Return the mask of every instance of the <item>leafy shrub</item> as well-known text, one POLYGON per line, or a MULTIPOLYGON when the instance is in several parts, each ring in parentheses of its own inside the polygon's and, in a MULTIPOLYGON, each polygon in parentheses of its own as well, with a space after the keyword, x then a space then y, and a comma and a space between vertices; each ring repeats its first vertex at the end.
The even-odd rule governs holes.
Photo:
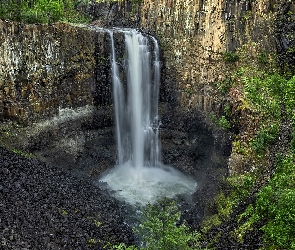
POLYGON ((224 106, 224 110, 223 110, 225 115, 228 116, 232 115, 231 114, 231 107, 227 102, 224 106))
POLYGON ((229 219, 234 209, 243 199, 249 195, 252 189, 256 179, 250 174, 246 174, 242 175, 233 175, 226 179, 225 183, 228 187, 227 190, 228 194, 223 193, 225 192, 220 191, 218 195, 216 196, 215 201, 215 205, 217 209, 217 214, 207 217, 202 223, 203 231, 206 232, 212 228, 221 224, 225 221, 229 219))
POLYGON ((295 171, 294 154, 283 159, 278 159, 276 167, 276 173, 269 183, 258 192, 256 203, 249 205, 245 212, 239 216, 239 222, 243 218, 248 217, 248 219, 235 231, 236 237, 242 241, 243 234, 247 230, 252 230, 257 223, 258 222, 264 221, 264 225, 260 228, 264 233, 264 243, 265 245, 263 249, 295 249, 295 215, 295 171))
POLYGON ((289 116, 293 116, 291 115, 294 114, 295 104, 295 76, 293 76, 286 84, 283 98, 285 103, 287 113, 289 116))
POLYGON ((78 12, 76 8, 79 3, 83 3, 85 4, 89 1, 83 0, 84 1, 64 0, 29 0, 25 1, 21 0, 5 0, 0 2, 0 18, 6 19, 10 19, 16 21, 22 21, 26 23, 50 23, 60 21, 79 22, 83 22, 87 21, 87 17, 83 14, 78 12))
POLYGON ((263 52, 258 53, 257 58, 258 62, 262 64, 267 64, 268 62, 268 57, 266 51, 261 51, 263 52))
POLYGON ((118 245, 113 245, 109 244, 108 247, 112 249, 129 250, 141 249, 154 250, 180 250, 190 250, 194 249, 196 250, 201 249, 198 240, 200 236, 195 232, 191 232, 187 226, 183 223, 181 223, 180 218, 181 213, 174 201, 170 201, 167 199, 163 199, 152 205, 150 204, 145 207, 142 211, 139 228, 134 229, 140 238, 142 242, 142 246, 138 247, 134 246, 127 246, 122 243, 118 245))
POLYGON ((295 173, 294 154, 277 163, 277 171, 274 177, 257 195, 256 212, 262 220, 267 220, 267 223, 262 228, 266 244, 270 247, 276 247, 282 249, 295 249, 295 204, 295 173))
POLYGON ((278 135, 279 129, 277 125, 270 125, 269 127, 260 129, 258 132, 257 137, 252 140, 251 145, 257 155, 260 156, 264 153, 267 147, 275 140, 278 135))
POLYGON ((198 236, 196 233, 190 231, 188 227, 184 223, 180 223, 180 212, 175 203, 176 202, 171 202, 165 199, 156 203, 155 205, 147 205, 143 212, 140 227, 139 225, 138 233, 142 238, 144 245, 142 249, 155 250, 161 249, 162 250, 195 249, 199 249, 197 242, 198 236))
POLYGON ((222 80, 219 82, 215 82, 215 85, 219 92, 224 95, 228 94, 228 93, 230 89, 234 83, 233 79, 230 77, 226 77, 226 78, 222 80))
POLYGON ((273 75, 271 76, 267 76, 263 78, 255 77, 249 79, 244 76, 243 81, 245 88, 245 93, 246 97, 250 100, 254 108, 267 118, 270 118, 276 120, 281 120, 281 107, 283 99, 283 91, 285 83, 284 79, 277 75, 273 75))
POLYGON ((229 121, 224 117, 226 116, 222 116, 219 120, 218 125, 219 123, 219 125, 222 129, 226 130, 230 129, 231 126, 229 121))
POLYGON ((223 59, 225 62, 229 62, 231 63, 235 62, 239 60, 239 56, 235 53, 231 51, 225 51, 227 52, 223 52, 222 55, 223 59))
POLYGON ((290 118, 295 108, 295 76, 288 81, 282 76, 276 73, 270 75, 266 75, 263 77, 256 77, 250 78, 244 77, 242 78, 245 89, 245 93, 246 97, 250 100, 254 107, 256 109, 267 117, 276 120, 280 120, 282 117, 282 107, 284 108, 288 117, 290 118))

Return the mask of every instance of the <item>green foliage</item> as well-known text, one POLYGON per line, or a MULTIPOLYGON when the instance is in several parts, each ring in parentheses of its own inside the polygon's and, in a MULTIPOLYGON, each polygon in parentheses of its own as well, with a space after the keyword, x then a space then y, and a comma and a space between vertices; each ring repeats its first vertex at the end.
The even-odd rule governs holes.
POLYGON ((231 114, 231 108, 229 104, 227 102, 224 106, 224 114, 229 117, 231 114))
POLYGON ((228 220, 231 215, 234 209, 243 199, 249 195, 252 189, 256 179, 253 175, 247 174, 242 175, 232 175, 231 177, 227 178, 225 182, 228 186, 230 191, 227 195, 223 192, 220 192, 216 198, 215 202, 218 213, 205 219, 203 223, 203 230, 204 232, 208 231, 212 227, 220 225, 222 222, 228 220))
POLYGON ((32 153, 26 152, 22 150, 16 149, 12 149, 12 153, 13 152, 16 154, 18 154, 27 158, 33 158, 34 156, 32 153))
POLYGON ((262 64, 267 64, 268 62, 268 56, 265 50, 263 51, 259 53, 258 52, 257 58, 258 62, 262 64))
POLYGON ((231 129, 230 128, 231 126, 229 121, 224 117, 226 116, 222 116, 219 120, 219 123, 218 123, 221 128, 225 130, 231 129))
POLYGON ((288 117, 290 118, 295 107, 295 76, 289 80, 287 80, 282 76, 276 73, 270 75, 266 75, 262 77, 255 77, 251 78, 243 77, 242 79, 245 89, 245 93, 246 97, 250 100, 254 107, 265 116, 274 120, 279 120, 283 117, 281 111, 284 107, 288 117))
MULTIPOLYGON (((125 0, 94 0, 98 3, 100 3, 104 2, 108 3, 115 2, 121 2, 125 0)), ((134 4, 143 2, 143 0, 130 0, 131 3, 135 3, 134 4)))
POLYGON ((244 236, 247 231, 253 230, 255 223, 257 223, 259 220, 260 219, 258 215, 254 212, 254 208, 252 204, 250 204, 244 212, 238 216, 238 223, 240 223, 244 218, 248 218, 247 220, 234 231, 233 236, 239 241, 237 242, 243 243, 244 239, 244 236))
POLYGON ((245 198, 250 192, 255 182, 255 179, 253 175, 249 174, 244 174, 242 175, 233 175, 227 179, 227 180, 234 192, 234 196, 239 200, 245 198))
POLYGON ((174 201, 170 201, 167 199, 163 199, 152 205, 148 204, 142 211, 139 228, 134 228, 135 231, 141 239, 143 245, 139 247, 133 246, 127 246, 122 243, 118 245, 114 245, 108 244, 108 248, 112 249, 129 250, 141 249, 154 250, 173 250, 173 249, 177 250, 181 249, 184 250, 201 249, 198 241, 200 236, 197 232, 191 232, 187 226, 183 223, 180 223, 180 217, 181 213, 174 201))
POLYGON ((218 118, 214 113, 210 113, 210 118, 215 126, 217 126, 221 128, 222 129, 226 130, 230 129, 231 126, 229 121, 227 120, 225 116, 221 116, 218 120, 218 118))
POLYGON ((233 80, 229 77, 228 77, 224 79, 219 82, 216 82, 215 85, 218 90, 222 95, 226 95, 229 91, 233 84, 233 80))
POLYGON ((222 192, 221 191, 217 197, 217 201, 218 215, 220 219, 221 220, 223 221, 229 218, 230 214, 232 213, 233 207, 234 207, 236 203, 232 196, 227 196, 222 192))
POLYGON ((227 52, 223 52, 222 55, 224 61, 227 62, 231 63, 235 62, 239 60, 239 56, 235 53, 231 51, 225 51, 227 52))
POLYGON ((279 131, 279 130, 278 126, 274 124, 275 125, 271 125, 268 127, 263 128, 259 130, 257 136, 252 140, 251 145, 257 155, 260 156, 264 153, 267 147, 277 138, 279 131))
POLYGON ((178 208, 174 202, 170 202, 166 199, 158 202, 154 205, 147 205, 143 212, 141 222, 138 231, 139 234, 142 238, 144 245, 142 249, 155 250, 161 249, 162 250, 195 249, 199 249, 198 242, 198 236, 195 232, 190 232, 189 228, 183 223, 179 224, 180 218, 180 212, 178 208))
POLYGON ((0 2, 0 18, 6 19, 10 19, 16 21, 22 21, 26 23, 51 23, 59 21, 78 22, 87 22, 88 18, 84 14, 80 13, 76 10, 77 5, 81 3, 87 4, 89 1, 61 0, 5 0, 0 2))
POLYGON ((287 81, 285 86, 284 87, 284 94, 283 96, 285 104, 287 114, 289 115, 287 116, 291 116, 295 114, 294 110, 295 108, 295 76, 294 76, 289 80, 287 81))
POLYGON ((117 250, 134 250, 139 249, 138 247, 131 245, 133 246, 126 246, 126 244, 122 243, 118 244, 120 245, 116 245, 108 244, 107 247, 108 249, 117 250))
MULTIPOLYGON (((283 119, 291 120, 294 115, 295 105, 295 76, 288 80, 276 73, 272 74, 267 74, 260 77, 251 77, 253 78, 242 77, 242 81, 245 91, 246 101, 251 104, 249 105, 257 111, 261 117, 261 127, 253 141, 252 139, 251 145, 256 155, 260 157, 264 154, 266 149, 275 139, 278 135, 279 131, 279 125, 283 119)), ((295 140, 291 140, 291 148, 295 146, 295 140)))
MULTIPOLYGON (((225 192, 220 192, 215 201, 214 207, 218 212, 204 221, 204 232, 208 232, 212 226, 217 226, 221 224, 231 216, 236 206, 249 196, 253 192, 257 192, 257 200, 252 204, 241 214, 237 218, 238 226, 230 233, 238 242, 243 242, 244 235, 251 230, 262 230, 264 234, 264 249, 295 249, 295 165, 294 167, 295 151, 295 76, 284 76, 276 73, 276 69, 267 69, 268 73, 265 72, 266 67, 270 67, 272 63, 272 56, 263 51, 257 54, 257 65, 244 66, 235 73, 215 85, 220 94, 228 95, 231 89, 241 91, 234 101, 243 102, 244 106, 252 111, 249 116, 253 118, 257 127, 255 128, 249 126, 249 130, 252 140, 238 140, 233 143, 235 152, 249 156, 254 150, 255 156, 260 159, 253 158, 253 164, 264 163, 269 159, 262 158, 266 156, 267 150, 278 137, 281 125, 291 121, 293 129, 289 147, 290 148, 285 150, 285 159, 278 162, 276 173, 263 188, 257 191, 265 180, 265 174, 267 170, 262 167, 258 168, 255 165, 256 175, 251 174, 228 177, 226 181, 230 183, 225 192), (256 137, 252 137, 252 132, 256 132, 256 137)), ((225 53, 223 54, 225 62, 235 62, 233 54, 225 53)), ((224 118, 222 123, 232 115, 228 113, 229 109, 224 109, 224 118)), ((215 123, 219 125, 219 120, 216 116, 212 116, 215 123)), ((242 56, 239 52, 240 60, 244 60, 242 56)))
POLYGON ((252 15, 252 11, 251 10, 247 10, 249 11, 246 11, 242 18, 245 20, 249 20, 250 19, 252 15))
POLYGON ((265 225, 260 228, 264 233, 264 238, 267 249, 295 249, 295 230, 294 232, 295 224, 295 170, 294 155, 290 155, 284 159, 278 161, 276 173, 267 185, 261 189, 257 196, 257 200, 255 206, 251 205, 242 216, 249 216, 249 219, 241 226, 252 225, 258 221, 266 221, 265 225))
POLYGON ((249 79, 246 77, 242 78, 245 89, 245 93, 246 97, 250 100, 254 108, 267 118, 278 120, 282 119, 281 118, 281 107, 285 90, 283 89, 286 84, 286 80, 278 74, 267 76, 261 78, 259 77, 254 77, 249 79))

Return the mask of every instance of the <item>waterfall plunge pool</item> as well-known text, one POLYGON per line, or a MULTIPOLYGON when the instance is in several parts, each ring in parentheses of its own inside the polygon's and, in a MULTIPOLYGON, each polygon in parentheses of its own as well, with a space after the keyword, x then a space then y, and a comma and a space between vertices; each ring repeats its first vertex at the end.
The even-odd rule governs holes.
POLYGON ((132 205, 138 205, 143 206, 149 203, 152 204, 158 200, 165 197, 170 198, 174 198, 178 195, 183 195, 181 194, 190 195, 196 192, 197 184, 191 177, 170 166, 165 165, 157 166, 158 167, 145 166, 141 169, 135 170, 133 164, 128 161, 121 165, 115 167, 106 172, 99 181, 108 183, 109 188, 114 191, 115 197, 132 205))

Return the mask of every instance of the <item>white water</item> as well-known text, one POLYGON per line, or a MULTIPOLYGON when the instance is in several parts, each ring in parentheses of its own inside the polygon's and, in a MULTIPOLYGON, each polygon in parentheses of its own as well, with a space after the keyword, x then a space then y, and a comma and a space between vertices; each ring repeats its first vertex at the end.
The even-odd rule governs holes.
POLYGON ((115 195, 120 198, 131 204, 138 204, 143 205, 154 202, 158 199, 164 197, 171 198, 179 194, 188 194, 193 193, 196 189, 196 182, 179 171, 169 166, 164 166, 160 160, 159 129, 158 105, 160 74, 159 47, 156 40, 151 37, 146 37, 135 30, 121 30, 124 31, 126 52, 127 56, 126 61, 127 90, 125 90, 121 81, 116 58, 113 35, 113 31, 108 31, 111 37, 113 93, 114 98, 117 144, 118 164, 101 178, 100 181, 107 182, 110 188, 115 191, 115 195), (154 47, 154 51, 150 53, 150 47, 154 47))

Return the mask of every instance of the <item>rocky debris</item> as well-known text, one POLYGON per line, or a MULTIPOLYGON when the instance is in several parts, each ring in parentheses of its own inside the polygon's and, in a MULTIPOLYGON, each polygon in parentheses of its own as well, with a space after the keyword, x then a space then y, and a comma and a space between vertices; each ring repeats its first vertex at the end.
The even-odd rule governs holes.
POLYGON ((119 203, 110 197, 103 191, 86 180, 77 179, 59 168, 53 167, 43 163, 36 159, 28 159, 0 148, 0 248, 4 250, 11 249, 101 249, 109 242, 124 242, 128 244, 134 243, 131 229, 124 221, 126 210, 125 206, 119 203))

